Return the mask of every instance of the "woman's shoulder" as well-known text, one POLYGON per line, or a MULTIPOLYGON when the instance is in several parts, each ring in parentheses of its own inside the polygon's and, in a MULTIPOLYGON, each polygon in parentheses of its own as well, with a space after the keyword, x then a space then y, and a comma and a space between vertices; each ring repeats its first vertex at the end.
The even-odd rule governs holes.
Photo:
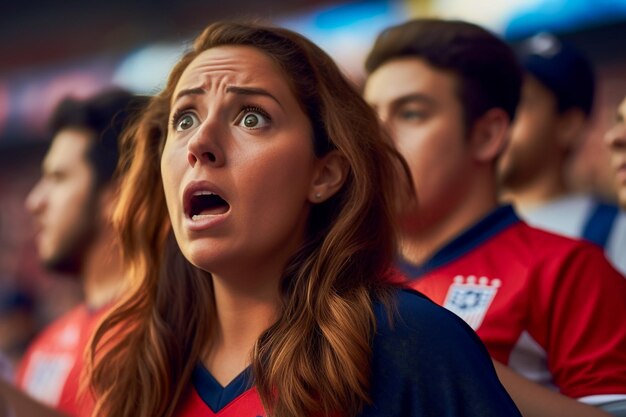
POLYGON ((361 417, 378 416, 410 416, 429 415, 465 417, 519 416, 514 404, 498 380, 490 358, 483 344, 470 327, 457 316, 434 303, 423 295, 413 290, 397 289, 388 300, 374 304, 377 325, 372 345, 371 391, 373 404, 362 413, 361 417))
POLYGON ((407 332, 413 333, 418 332, 434 332, 441 337, 451 336, 457 338, 459 333, 466 334, 472 339, 477 339, 473 330, 461 319, 453 313, 431 301, 428 297, 417 291, 405 288, 397 288, 393 293, 391 299, 384 302, 379 301, 375 303, 374 309, 376 317, 378 335, 385 335, 393 337, 401 337, 407 332))
POLYGON ((388 356, 389 360, 394 361, 393 356, 398 356, 425 367, 431 366, 426 357, 444 359, 451 364, 456 361, 461 362, 474 355, 479 362, 485 362, 489 357, 484 345, 473 330, 460 318, 453 313, 438 305, 422 294, 416 291, 408 289, 395 289, 392 297, 384 302, 377 302, 374 307, 376 319, 376 329, 373 341, 373 347, 375 351, 385 352, 384 356, 388 356))

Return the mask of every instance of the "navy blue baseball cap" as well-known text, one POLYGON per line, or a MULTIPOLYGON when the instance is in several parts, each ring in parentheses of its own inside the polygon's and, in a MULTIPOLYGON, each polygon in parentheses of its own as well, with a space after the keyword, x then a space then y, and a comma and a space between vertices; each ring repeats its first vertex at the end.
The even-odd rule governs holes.
POLYGON ((523 41, 515 48, 523 68, 552 92, 557 100, 559 111, 563 112, 571 108, 580 108, 588 116, 591 112, 593 105, 595 90, 595 76, 591 62, 580 50, 570 43, 557 38, 552 34, 543 32, 523 41))

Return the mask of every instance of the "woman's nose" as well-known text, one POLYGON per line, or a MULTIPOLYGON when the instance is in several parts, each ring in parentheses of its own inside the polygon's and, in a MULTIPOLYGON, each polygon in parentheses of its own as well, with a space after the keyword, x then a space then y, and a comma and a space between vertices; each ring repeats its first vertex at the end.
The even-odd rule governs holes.
POLYGON ((205 120, 188 143, 188 162, 193 168, 197 164, 209 164, 213 166, 220 166, 224 164, 225 160, 225 154, 223 148, 223 141, 226 134, 225 129, 220 125, 219 121, 205 120))

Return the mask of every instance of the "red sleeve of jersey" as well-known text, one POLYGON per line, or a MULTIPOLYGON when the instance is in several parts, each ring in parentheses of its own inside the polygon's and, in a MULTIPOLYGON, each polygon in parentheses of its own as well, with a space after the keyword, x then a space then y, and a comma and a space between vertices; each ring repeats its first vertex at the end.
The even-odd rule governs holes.
POLYGON ((27 352, 20 364, 16 377, 17 386, 37 400, 70 416, 87 415, 81 412, 83 404, 89 404, 90 399, 88 395, 84 397, 78 397, 81 374, 84 367, 83 361, 86 347, 97 324, 107 308, 94 312, 89 311, 84 305, 80 305, 48 325, 29 347, 27 352))
MULTIPOLYGON (((550 291, 544 294, 548 297, 537 301, 546 307, 531 310, 547 312, 547 317, 533 317, 545 321, 545 331, 548 365, 556 384, 565 395, 576 398, 593 395, 626 393, 626 304, 626 281, 609 263, 600 249, 592 245, 582 244, 561 259, 552 259, 539 277, 550 282, 550 277, 556 277, 550 291)), ((544 285, 541 279, 536 281, 536 285, 544 285)))
POLYGON ((19 362, 14 375, 14 385, 23 390, 25 387, 25 381, 26 373, 31 362, 34 351, 38 350, 42 345, 45 346, 53 327, 54 323, 53 323, 40 332, 29 345, 19 362))

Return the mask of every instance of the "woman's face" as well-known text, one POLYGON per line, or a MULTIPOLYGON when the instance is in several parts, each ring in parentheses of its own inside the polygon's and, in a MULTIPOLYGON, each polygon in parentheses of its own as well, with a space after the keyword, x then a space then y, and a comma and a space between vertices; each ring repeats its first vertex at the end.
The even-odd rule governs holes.
POLYGON ((185 257, 195 266, 215 274, 260 274, 270 271, 281 271, 286 261, 302 243, 313 196, 312 188, 319 162, 313 152, 312 131, 308 117, 303 112, 279 67, 262 51, 246 46, 221 46, 204 51, 190 63, 181 76, 172 99, 169 127, 161 161, 162 178, 169 215, 177 241, 185 257))

